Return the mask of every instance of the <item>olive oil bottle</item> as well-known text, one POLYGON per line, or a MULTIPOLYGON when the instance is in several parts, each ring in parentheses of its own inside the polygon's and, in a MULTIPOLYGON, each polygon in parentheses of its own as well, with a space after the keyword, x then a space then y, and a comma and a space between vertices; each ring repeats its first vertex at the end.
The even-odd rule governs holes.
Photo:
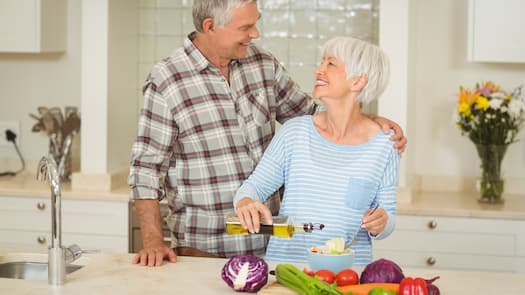
MULTIPOLYGON (((315 223, 311 223, 293 224, 290 219, 286 216, 274 216, 272 224, 260 224, 260 231, 256 234, 264 234, 287 238, 291 238, 295 233, 301 232, 310 233, 314 230, 321 230, 324 228, 324 224, 315 223)), ((226 233, 233 235, 238 234, 250 234, 250 232, 242 226, 237 216, 231 214, 227 216, 225 227, 226 227, 226 233)))

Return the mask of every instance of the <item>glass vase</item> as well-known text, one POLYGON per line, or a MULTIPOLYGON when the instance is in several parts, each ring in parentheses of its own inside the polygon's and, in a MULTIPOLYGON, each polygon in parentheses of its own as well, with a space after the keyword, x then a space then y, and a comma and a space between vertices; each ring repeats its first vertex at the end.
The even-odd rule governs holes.
POLYGON ((480 198, 477 200, 482 203, 490 203, 494 204, 503 203, 502 195, 504 191, 504 179, 502 178, 501 169, 502 162, 507 149, 507 145, 480 144, 476 144, 476 148, 481 162, 481 174, 479 186, 480 192, 480 198))

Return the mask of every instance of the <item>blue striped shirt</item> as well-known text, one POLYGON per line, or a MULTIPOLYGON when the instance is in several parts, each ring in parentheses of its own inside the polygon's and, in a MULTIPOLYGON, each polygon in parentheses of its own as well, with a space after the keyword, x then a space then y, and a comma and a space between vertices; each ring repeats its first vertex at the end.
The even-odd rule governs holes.
POLYGON ((364 229, 359 230, 357 239, 352 248, 356 252, 355 265, 364 265, 372 261, 371 240, 384 238, 391 234, 395 225, 396 198, 398 179, 399 156, 389 137, 381 131, 367 142, 356 145, 343 145, 332 143, 321 136, 313 124, 312 117, 308 115, 292 119, 283 125, 273 139, 255 170, 238 191, 234 199, 234 203, 246 196, 263 201, 284 184, 285 189, 279 214, 291 217, 295 224, 306 222, 321 223, 325 225, 324 230, 311 233, 295 233, 291 239, 271 236, 266 255, 266 260, 297 262, 305 262, 308 248, 315 245, 324 245, 327 240, 340 237, 351 239, 359 227, 365 211, 371 208, 377 203, 388 212, 388 221, 384 231, 373 237, 364 229))

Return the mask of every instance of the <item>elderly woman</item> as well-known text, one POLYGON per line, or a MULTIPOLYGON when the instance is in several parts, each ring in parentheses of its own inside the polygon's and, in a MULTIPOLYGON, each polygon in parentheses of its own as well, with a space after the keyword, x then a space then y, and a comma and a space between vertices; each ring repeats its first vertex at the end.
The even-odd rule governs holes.
POLYGON ((312 94, 323 103, 326 111, 312 116, 304 116, 289 120, 279 131, 272 141, 254 172, 241 186, 234 199, 237 214, 243 226, 251 232, 259 232, 261 217, 265 222, 271 223, 271 213, 263 203, 267 197, 284 184, 285 190, 279 214, 291 217, 295 223, 310 222, 325 224, 324 230, 306 234, 295 234, 291 239, 271 237, 265 258, 269 260, 300 262, 306 261, 307 249, 314 245, 321 245, 330 239, 340 237, 351 240, 357 231, 357 238, 353 248, 356 253, 355 265, 364 265, 372 261, 371 240, 384 238, 390 235, 395 225, 396 192, 398 175, 399 156, 389 139, 390 135, 383 133, 377 124, 361 112, 361 107, 379 97, 387 85, 389 74, 389 63, 386 55, 379 47, 360 40, 344 37, 330 39, 322 48, 323 58, 316 71, 316 82, 312 94), (370 209, 377 204, 379 208, 372 213, 370 209))

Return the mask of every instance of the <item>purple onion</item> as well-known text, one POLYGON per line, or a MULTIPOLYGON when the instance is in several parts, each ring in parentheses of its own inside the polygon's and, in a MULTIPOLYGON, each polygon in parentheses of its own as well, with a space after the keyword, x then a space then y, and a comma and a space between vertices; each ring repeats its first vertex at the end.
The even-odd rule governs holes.
POLYGON ((440 291, 438 287, 432 283, 434 282, 434 281, 440 278, 440 276, 437 276, 431 279, 425 279, 426 284, 428 293, 428 295, 440 295, 440 291))
POLYGON ((236 291, 243 292, 255 293, 265 286, 268 280, 268 265, 262 258, 251 255, 239 255, 230 258, 228 262, 222 267, 221 277, 230 287, 236 291))

